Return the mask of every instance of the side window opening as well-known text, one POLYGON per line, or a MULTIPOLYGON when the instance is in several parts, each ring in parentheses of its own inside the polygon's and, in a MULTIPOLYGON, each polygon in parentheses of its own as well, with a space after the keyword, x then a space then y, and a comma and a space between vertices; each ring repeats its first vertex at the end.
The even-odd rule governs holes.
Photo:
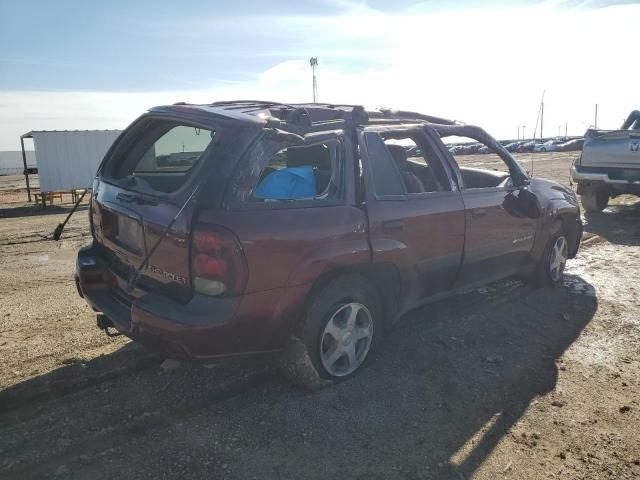
POLYGON ((399 137, 394 133, 394 138, 385 140, 385 144, 398 168, 407 193, 422 193, 450 191, 451 185, 447 173, 432 146, 424 142, 417 143, 411 136, 399 137))
POLYGON ((254 189, 248 199, 252 202, 270 202, 304 200, 321 200, 337 198, 339 194, 340 176, 342 160, 340 142, 335 141, 317 144, 289 146, 281 149, 271 156, 260 172, 254 189))
POLYGON ((494 188, 511 186, 513 183, 509 167, 491 146, 470 137, 450 135, 442 135, 441 137, 446 147, 454 158, 460 169, 466 189, 494 188))

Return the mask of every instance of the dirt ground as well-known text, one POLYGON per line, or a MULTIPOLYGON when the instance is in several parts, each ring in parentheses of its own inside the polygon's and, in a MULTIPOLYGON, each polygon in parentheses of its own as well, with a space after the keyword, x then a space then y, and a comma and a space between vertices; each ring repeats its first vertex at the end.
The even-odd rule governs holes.
MULTIPOLYGON (((76 250, 89 239, 86 207, 73 217, 60 243, 47 239, 70 205, 42 213, 25 204, 25 193, 16 191, 20 178, 0 178, 0 478, 149 479, 177 478, 266 479, 337 478, 380 479, 640 479, 640 236, 640 202, 632 197, 617 198, 603 214, 587 216, 585 239, 577 258, 569 263, 565 282, 557 288, 535 289, 511 279, 415 310, 389 334, 384 348, 373 363, 354 379, 312 394, 286 382, 271 361, 226 363, 207 369, 183 364, 172 370, 159 367, 162 361, 121 337, 109 339, 95 327, 95 317, 76 292, 72 277, 76 250)), ((574 153, 522 155, 524 166, 530 170, 533 156, 534 174, 568 182, 568 169, 574 153)), ((491 156, 471 156, 465 162, 492 164, 491 156)))

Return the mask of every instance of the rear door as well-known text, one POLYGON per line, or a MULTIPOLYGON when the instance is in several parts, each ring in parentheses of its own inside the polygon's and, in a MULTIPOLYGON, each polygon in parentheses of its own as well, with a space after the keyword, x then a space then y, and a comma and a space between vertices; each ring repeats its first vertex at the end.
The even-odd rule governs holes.
MULTIPOLYGON (((103 246, 103 254, 121 288, 131 271, 139 266, 148 252, 162 235, 193 189, 197 175, 203 172, 204 161, 213 160, 220 145, 216 128, 204 128, 176 120, 148 118, 133 126, 105 160, 94 188, 91 209, 93 231, 97 242, 103 246)), ((142 289, 156 289, 179 301, 187 301, 190 297, 190 269, 189 242, 191 214, 190 205, 178 217, 170 230, 162 239, 151 257, 138 285, 142 289)))
POLYGON ((402 309, 409 308, 421 299, 452 287, 461 264, 464 241, 465 220, 462 196, 437 151, 423 130, 398 129, 391 131, 378 130, 374 126, 359 130, 359 141, 363 164, 366 192, 366 204, 369 218, 370 238, 374 262, 388 262, 398 266, 401 277, 403 300, 402 309), (406 149, 406 162, 403 154, 398 145, 406 149), (415 143, 415 147, 408 144, 409 139, 415 143))

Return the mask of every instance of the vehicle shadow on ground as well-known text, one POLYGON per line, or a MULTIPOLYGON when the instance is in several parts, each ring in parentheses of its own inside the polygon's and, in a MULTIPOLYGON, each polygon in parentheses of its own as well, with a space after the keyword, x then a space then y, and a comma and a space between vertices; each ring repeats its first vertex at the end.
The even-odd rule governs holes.
MULTIPOLYGON (((411 452, 407 474, 420 478, 420 472, 415 470, 420 458, 430 458, 433 472, 425 478, 470 478, 499 442, 510 430, 536 398, 552 391, 556 385, 560 356, 577 338, 592 318, 597 308, 595 289, 580 277, 568 275, 562 287, 535 289, 516 282, 503 282, 467 295, 438 303, 413 314, 411 319, 394 333, 381 368, 381 377, 392 375, 394 385, 388 386, 402 398, 410 398, 403 409, 407 428, 413 427, 419 433, 406 443, 405 449, 411 452)), ((530 447, 533 439, 514 434, 513 439, 530 447)), ((508 459, 503 459, 503 468, 508 468, 508 459)))
POLYGON ((608 240, 610 243, 635 246, 640 245, 640 201, 633 204, 614 204, 609 206, 602 213, 585 213, 585 232, 593 233, 608 240))
MULTIPOLYGON (((5 426, 0 445, 4 454, 17 459, 5 478, 21 478, 36 471, 44 476, 71 462, 77 478, 106 478, 138 472, 145 478, 227 478, 400 478, 469 479, 537 398, 551 392, 556 384, 560 357, 591 320, 598 306, 594 288, 580 277, 567 275, 563 286, 536 289, 508 280, 413 311, 389 333, 379 357, 357 377, 312 394, 285 382, 271 366, 239 367, 228 363, 212 370, 187 366, 161 375, 158 359, 131 345, 82 365, 71 365, 5 390, 0 397, 0 412, 5 426), (50 450, 62 431, 72 432, 67 443, 50 450), (34 437, 21 436, 24 431, 46 431, 34 437), (83 456, 91 459, 90 465, 72 463, 83 456), (186 455, 189 460, 166 460, 169 451, 173 459, 186 455), (109 452, 109 464, 100 452, 109 452), (116 405, 111 411, 102 406, 116 405)), ((513 435, 514 440, 529 448, 532 438, 513 435)))
MULTIPOLYGON (((67 204, 54 204, 43 209, 41 206, 33 204, 19 204, 19 206, 0 208, 0 218, 14 218, 34 216, 42 216, 67 214, 72 211, 73 206, 72 202, 67 204)), ((75 214, 88 210, 88 205, 85 198, 85 202, 77 208, 75 214)))

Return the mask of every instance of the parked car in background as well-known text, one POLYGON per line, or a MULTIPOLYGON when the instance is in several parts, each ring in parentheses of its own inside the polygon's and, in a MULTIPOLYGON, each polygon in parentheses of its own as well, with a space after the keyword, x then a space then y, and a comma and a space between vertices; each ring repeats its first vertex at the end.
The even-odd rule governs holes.
POLYGON ((482 144, 473 144, 469 145, 465 145, 465 153, 468 154, 477 154, 483 146, 482 144))
POLYGON ((286 105, 269 102, 241 101, 201 105, 181 104, 152 108, 124 131, 109 150, 95 177, 89 211, 92 244, 78 251, 76 281, 78 292, 98 314, 98 326, 108 331, 111 327, 167 357, 206 363, 240 354, 270 354, 283 351, 296 360, 286 363, 293 377, 311 388, 354 376, 385 340, 385 330, 408 311, 430 300, 516 274, 542 286, 561 282, 566 261, 576 255, 583 230, 575 193, 558 183, 528 176, 515 159, 482 129, 412 112, 366 111, 363 107, 322 104, 286 105), (443 142, 447 137, 468 137, 494 152, 504 164, 506 172, 460 167, 443 142), (410 141, 420 147, 422 158, 410 161, 405 144, 410 141), (166 157, 187 151, 189 156, 167 164, 166 157))
POLYGON ((512 143, 508 143, 504 146, 506 150, 512 153, 515 152, 517 152, 517 150, 520 144, 520 142, 510 142, 512 143))
POLYGON ((640 111, 636 110, 631 113, 619 129, 615 130, 600 130, 590 129, 585 133, 582 153, 571 168, 571 177, 577 185, 577 191, 581 196, 581 200, 584 207, 588 212, 601 212, 608 204, 609 199, 624 194, 629 194, 640 196, 640 111))
POLYGON ((565 142, 565 140, 553 139, 554 140, 549 140, 543 143, 535 145, 533 151, 536 152, 551 152, 558 151, 558 146, 565 142))
POLYGON ((576 138, 578 139, 573 139, 561 144, 557 145, 557 150, 565 152, 568 151, 578 151, 582 150, 584 142, 584 138, 576 138))
POLYGON ((518 152, 521 153, 533 152, 538 142, 531 140, 533 141, 526 141, 520 144, 517 149, 518 152))

